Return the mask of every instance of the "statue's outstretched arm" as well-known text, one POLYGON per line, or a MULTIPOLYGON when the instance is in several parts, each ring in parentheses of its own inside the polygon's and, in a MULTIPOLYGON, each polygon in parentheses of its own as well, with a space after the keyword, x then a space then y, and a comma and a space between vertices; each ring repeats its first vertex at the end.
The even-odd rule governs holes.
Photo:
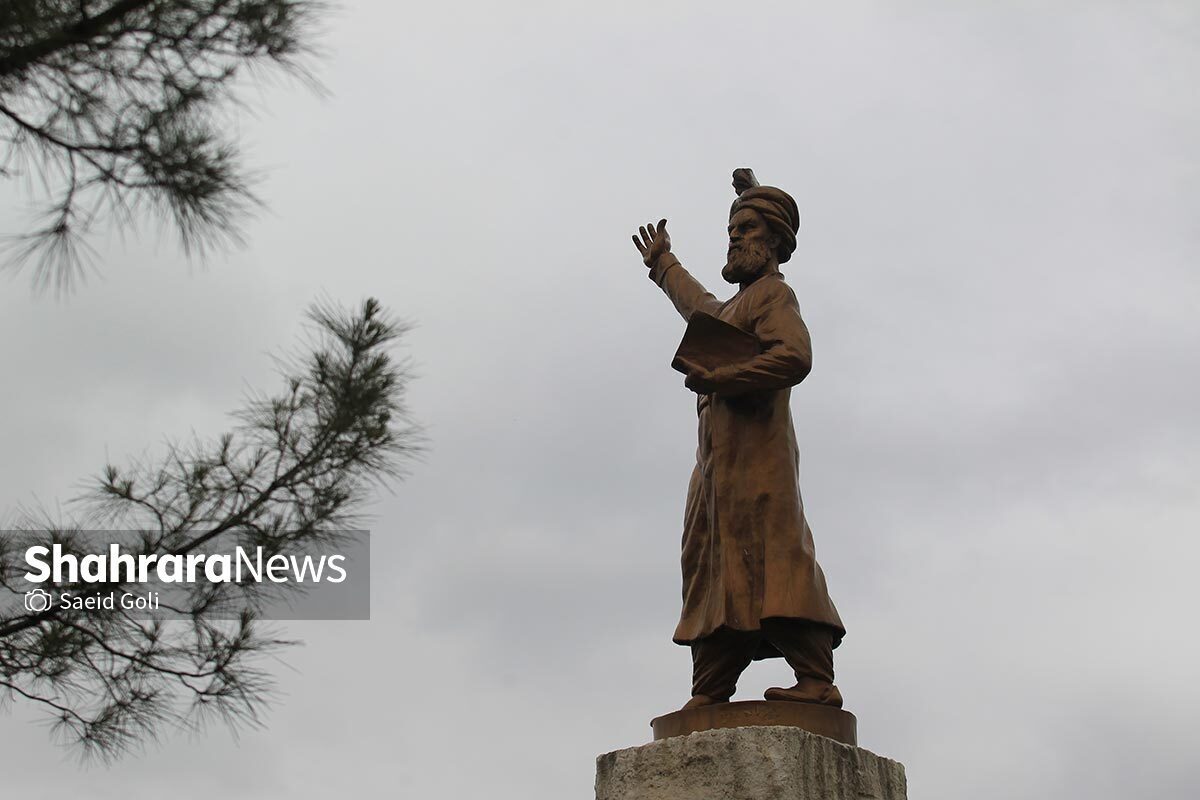
POLYGON ((674 255, 669 252, 657 260, 650 270, 649 276, 664 292, 684 319, 689 320, 695 311, 702 311, 716 316, 723 304, 685 269, 674 255))
POLYGON ((685 270, 671 251, 671 240, 666 227, 667 219, 661 219, 657 226, 651 223, 641 227, 638 234, 632 237, 635 245, 641 254, 645 265, 650 268, 649 276, 668 296, 684 319, 688 320, 695 311, 700 310, 715 315, 722 304, 685 270))

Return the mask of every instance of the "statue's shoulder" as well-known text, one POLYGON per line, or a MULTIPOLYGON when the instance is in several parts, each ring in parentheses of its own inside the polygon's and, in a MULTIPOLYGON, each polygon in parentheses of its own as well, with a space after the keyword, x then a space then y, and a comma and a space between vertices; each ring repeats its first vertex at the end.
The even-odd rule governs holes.
POLYGON ((769 303, 780 302, 798 306, 798 300, 793 290, 786 282, 781 274, 775 273, 766 276, 752 284, 751 289, 755 289, 755 295, 760 302, 769 303))

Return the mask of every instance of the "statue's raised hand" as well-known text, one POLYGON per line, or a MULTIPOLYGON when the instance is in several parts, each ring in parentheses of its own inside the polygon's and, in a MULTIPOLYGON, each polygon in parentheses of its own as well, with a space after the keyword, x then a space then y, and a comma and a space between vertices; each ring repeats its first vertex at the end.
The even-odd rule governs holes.
POLYGON ((671 242, 666 227, 667 219, 661 219, 657 227, 653 224, 649 223, 639 229, 641 239, 637 234, 632 237, 634 244, 642 255, 646 267, 652 267, 659 257, 670 252, 671 242))

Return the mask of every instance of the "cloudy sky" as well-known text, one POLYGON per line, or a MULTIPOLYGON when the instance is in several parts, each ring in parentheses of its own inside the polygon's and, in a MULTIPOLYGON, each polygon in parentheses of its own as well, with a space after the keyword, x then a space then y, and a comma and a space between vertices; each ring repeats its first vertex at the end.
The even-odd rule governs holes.
MULTIPOLYGON (((371 622, 288 623, 287 634, 305 639, 277 668, 282 697, 260 732, 171 735, 111 767, 83 766, 49 739, 36 711, 17 704, 0 720, 5 796, 29 798, 203 796, 304 800, 353 787, 359 797, 587 798, 597 754, 650 740, 649 720, 688 699, 690 655, 669 641, 679 609, 678 551, 684 493, 695 449, 694 400, 668 365, 683 324, 651 281, 628 237, 642 222, 668 216, 679 258, 719 296, 731 170, 744 166, 795 195, 804 218, 797 254, 785 269, 814 338, 815 370, 793 395, 806 505, 827 579, 849 632, 835 666, 864 747, 906 763, 912 798, 1177 798, 1197 795, 1200 648, 1191 632, 1200 603, 1200 418, 1200 156, 1200 9, 1190 2, 846 3, 556 2, 405 4, 351 2, 332 20, 318 72, 330 96, 271 81, 246 95, 257 114, 241 123, 270 209, 249 226, 247 248, 194 265, 164 236, 98 237, 103 272, 65 300, 31 295, 27 274, 0 283, 0 335, 6 343, 1 514, 26 505, 62 510, 104 463, 157 453, 165 439, 220 433, 248 389, 274 387, 272 355, 296 341, 306 303, 321 295, 349 303, 371 294, 417 326, 400 349, 415 362, 411 409, 427 428, 431 450, 408 479, 373 502, 373 612, 371 622)), ((768 661, 746 671, 737 700, 787 680, 783 662, 768 661)), ((20 229, 25 196, 0 185, 4 233, 20 229)))

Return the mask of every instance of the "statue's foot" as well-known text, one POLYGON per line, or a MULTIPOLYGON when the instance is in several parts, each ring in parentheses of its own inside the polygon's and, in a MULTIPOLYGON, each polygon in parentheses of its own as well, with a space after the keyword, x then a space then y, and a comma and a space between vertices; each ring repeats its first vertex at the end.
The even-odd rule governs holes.
POLYGON ((692 697, 680 710, 685 711, 705 706, 717 704, 723 702, 729 702, 716 699, 707 695, 697 694, 692 697))
POLYGON ((840 691, 835 685, 813 681, 803 681, 790 688, 769 688, 764 695, 766 700, 773 701, 805 702, 826 705, 838 708, 842 708, 843 700, 840 691))

